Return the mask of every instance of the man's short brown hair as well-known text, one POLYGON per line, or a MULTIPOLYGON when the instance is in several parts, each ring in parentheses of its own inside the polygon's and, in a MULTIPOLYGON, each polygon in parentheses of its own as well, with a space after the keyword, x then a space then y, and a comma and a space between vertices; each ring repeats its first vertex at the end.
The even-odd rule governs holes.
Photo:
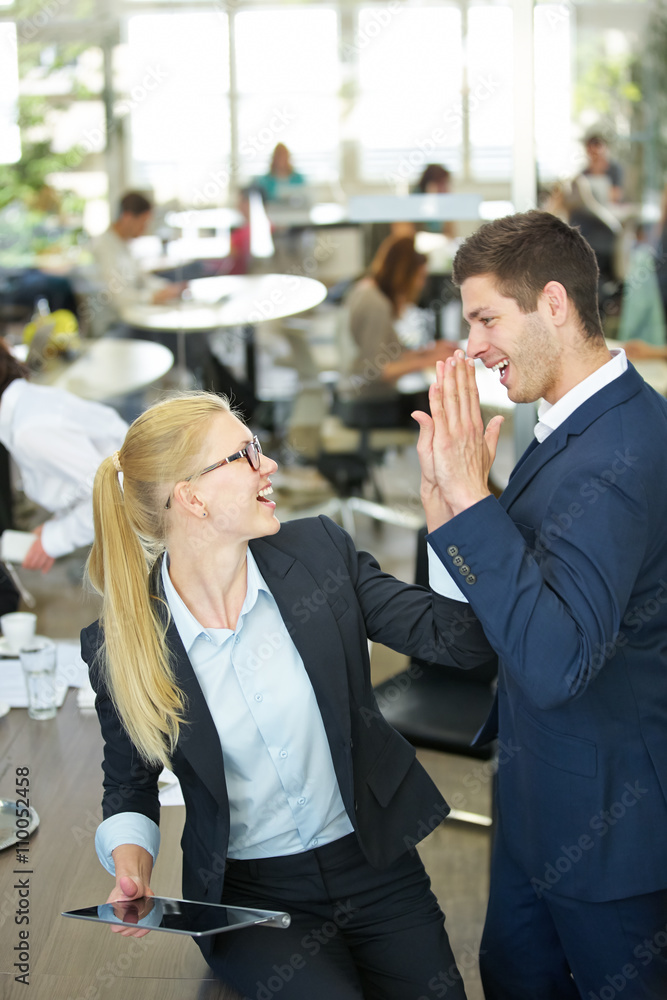
POLYGON ((456 254, 453 264, 453 279, 459 287, 468 277, 487 274, 492 277, 500 294, 515 300, 521 312, 530 313, 536 311, 539 296, 548 282, 555 281, 562 284, 576 310, 585 336, 592 339, 603 336, 598 306, 598 290, 599 270, 594 252, 580 232, 550 213, 534 210, 506 217, 485 224, 464 242, 456 254))

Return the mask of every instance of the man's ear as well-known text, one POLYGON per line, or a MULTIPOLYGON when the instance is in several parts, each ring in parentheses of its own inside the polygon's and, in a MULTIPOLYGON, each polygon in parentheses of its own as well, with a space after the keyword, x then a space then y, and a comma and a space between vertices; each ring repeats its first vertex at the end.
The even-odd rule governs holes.
POLYGON ((550 317, 555 326, 563 326, 568 318, 569 300, 568 294, 565 288, 560 282, 554 281, 550 281, 545 285, 541 295, 541 299, 549 311, 550 317))

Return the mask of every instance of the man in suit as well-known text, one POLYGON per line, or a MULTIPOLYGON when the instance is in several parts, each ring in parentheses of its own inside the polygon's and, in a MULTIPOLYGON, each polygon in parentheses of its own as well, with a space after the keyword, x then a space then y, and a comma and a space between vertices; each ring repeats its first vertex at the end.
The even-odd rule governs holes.
POLYGON ((495 369, 514 402, 541 401, 534 440, 518 463, 500 500, 490 495, 487 482, 502 418, 494 418, 484 434, 472 362, 459 354, 441 365, 431 395, 432 419, 419 413, 422 486, 432 547, 457 585, 460 599, 468 600, 499 657, 498 701, 478 740, 498 736, 516 751, 497 770, 498 812, 487 922, 480 952, 486 1000, 600 1000, 667 997, 667 518, 667 402, 644 383, 620 350, 607 350, 597 310, 597 267, 592 250, 577 231, 548 213, 530 212, 488 223, 463 244, 453 265, 470 331, 468 355, 495 369))

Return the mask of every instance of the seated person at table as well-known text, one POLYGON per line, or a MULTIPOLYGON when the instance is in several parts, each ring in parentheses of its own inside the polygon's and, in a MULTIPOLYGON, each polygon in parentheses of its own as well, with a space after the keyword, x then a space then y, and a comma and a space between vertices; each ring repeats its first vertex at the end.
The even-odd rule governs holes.
POLYGON ((587 161, 587 166, 573 179, 570 200, 569 224, 579 228, 584 237, 594 250, 600 271, 600 283, 614 281, 617 276, 615 258, 617 242, 622 233, 622 227, 614 212, 614 207, 621 202, 623 194, 623 176, 621 166, 610 158, 606 137, 597 130, 593 130, 584 139, 587 161))
MULTIPOLYGON (((487 659, 490 648, 480 629, 455 626, 449 612, 457 603, 386 575, 370 555, 356 550, 350 537, 326 517, 279 522, 269 493, 277 467, 222 397, 201 393, 170 398, 150 408, 133 423, 120 450, 101 464, 94 487, 96 537, 87 568, 91 582, 104 599, 101 619, 82 632, 82 657, 88 663, 105 745, 103 819, 95 837, 99 858, 117 882, 107 902, 151 896, 150 878, 159 843, 158 775, 167 764, 180 780, 186 806, 183 846, 183 898, 288 911, 293 919, 289 930, 246 929, 197 942, 218 977, 249 997, 290 960, 289 1000, 403 1000, 426 993, 429 980, 450 969, 452 999, 465 997, 445 931, 444 918, 414 846, 449 810, 411 748, 384 720, 377 708, 370 677, 368 638, 438 662, 472 666, 487 659), (306 941, 321 942, 298 964, 306 941)), ((129 937, 147 933, 145 927, 112 929, 129 937)))
MULTIPOLYGON (((427 220, 419 223, 412 221, 396 221, 389 223, 373 223, 371 229, 371 253, 380 246, 385 239, 392 237, 396 239, 404 237, 415 236, 417 232, 422 231, 441 233, 449 238, 456 238, 456 228, 454 222, 443 222, 427 220)), ((446 194, 451 193, 451 172, 439 164, 428 164, 413 189, 412 194, 446 194)))
POLYGON ((410 412, 423 403, 412 395, 399 393, 395 383, 401 375, 433 367, 437 361, 451 356, 457 345, 444 341, 437 341, 421 349, 409 350, 402 346, 395 328, 395 323, 407 306, 417 301, 424 287, 427 275, 426 257, 415 250, 413 237, 387 238, 379 248, 371 265, 369 275, 363 278, 352 288, 345 301, 345 321, 353 343, 340 391, 341 398, 348 403, 377 404, 377 426, 399 425, 410 421, 410 412))
POLYGON ((120 323, 123 308, 136 303, 157 305, 166 303, 178 298, 186 286, 185 282, 171 282, 143 271, 137 259, 132 255, 129 245, 131 241, 145 234, 151 220, 152 208, 151 202, 139 192, 129 192, 121 198, 118 217, 106 232, 92 241, 91 250, 95 261, 98 279, 105 286, 83 306, 82 318, 90 323, 95 333, 103 333, 110 327, 120 323))
POLYGON ((291 202, 297 193, 293 189, 305 184, 305 179, 302 174, 295 170, 292 165, 290 152, 283 143, 278 143, 274 148, 268 173, 256 178, 254 185, 260 188, 263 192, 267 202, 272 203, 291 202))
MULTIPOLYGON (((440 164, 427 164, 415 188, 415 193, 422 194, 451 194, 451 172, 440 164)), ((441 232, 449 238, 456 238, 456 228, 454 222, 427 222, 419 227, 431 232, 441 232)))
MULTIPOLYGON (((109 333, 113 335, 157 342, 164 345, 178 358, 178 337, 176 333, 158 328, 159 316, 153 318, 149 328, 139 324, 134 326, 122 320, 123 309, 133 305, 162 305, 178 299, 187 285, 185 281, 172 282, 156 275, 146 273, 129 250, 130 241, 145 234, 151 219, 152 204, 139 192, 129 192, 121 199, 119 216, 106 233, 95 239, 91 246, 103 287, 86 302, 84 320, 91 322, 95 334, 109 333)), ((215 367, 205 331, 189 332, 185 340, 185 364, 201 382, 213 381, 219 374, 209 375, 209 368, 215 367)), ((225 389, 233 390, 235 383, 229 377, 223 384, 225 389)), ((137 407, 127 411, 134 416, 137 407)))
POLYGON ((230 248, 228 256, 216 262, 212 265, 211 273, 217 275, 243 275, 248 274, 252 267, 251 212, 251 199, 255 194, 263 205, 265 198, 263 190, 256 185, 251 185, 241 189, 238 194, 236 209, 244 219, 240 224, 234 226, 230 232, 230 248))
POLYGON ((22 564, 25 569, 40 569, 44 574, 50 570, 56 558, 92 543, 94 534, 91 496, 95 473, 102 459, 123 440, 128 426, 114 410, 103 404, 82 399, 55 387, 35 385, 28 382, 30 371, 12 355, 4 341, 0 339, 0 440, 18 467, 26 496, 54 515, 35 530, 35 540, 22 564))

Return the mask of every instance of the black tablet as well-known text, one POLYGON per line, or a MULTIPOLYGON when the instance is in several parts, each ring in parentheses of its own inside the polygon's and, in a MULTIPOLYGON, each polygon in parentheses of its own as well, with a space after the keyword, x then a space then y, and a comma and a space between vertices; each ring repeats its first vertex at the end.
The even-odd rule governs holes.
POLYGON ((102 904, 62 912, 63 916, 131 927, 139 927, 199 937, 241 929, 247 927, 261 925, 283 929, 289 927, 291 920, 290 915, 286 912, 222 905, 158 896, 146 896, 133 900, 102 904))

